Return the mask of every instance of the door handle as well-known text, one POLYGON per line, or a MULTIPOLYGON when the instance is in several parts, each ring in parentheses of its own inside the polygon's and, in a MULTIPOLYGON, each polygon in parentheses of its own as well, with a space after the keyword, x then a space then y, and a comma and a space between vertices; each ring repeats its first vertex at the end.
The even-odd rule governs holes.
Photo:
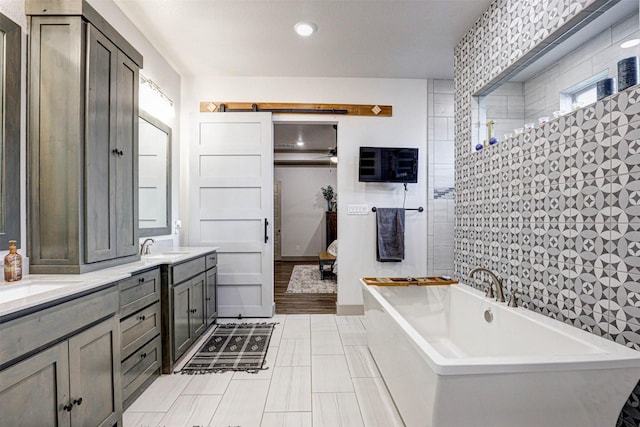
POLYGON ((264 243, 267 243, 268 241, 268 220, 269 219, 265 218, 264 225, 264 243))

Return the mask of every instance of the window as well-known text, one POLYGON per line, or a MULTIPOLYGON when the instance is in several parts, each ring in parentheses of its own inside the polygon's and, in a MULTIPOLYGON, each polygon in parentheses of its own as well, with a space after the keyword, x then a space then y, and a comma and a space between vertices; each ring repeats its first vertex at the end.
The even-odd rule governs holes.
POLYGON ((594 83, 572 94, 572 105, 577 105, 584 106, 596 102, 597 96, 596 84, 594 83))
POLYGON ((562 111, 571 111, 585 106, 597 101, 597 90, 596 86, 598 81, 608 76, 608 71, 605 70, 572 86, 561 93, 560 106, 562 111))

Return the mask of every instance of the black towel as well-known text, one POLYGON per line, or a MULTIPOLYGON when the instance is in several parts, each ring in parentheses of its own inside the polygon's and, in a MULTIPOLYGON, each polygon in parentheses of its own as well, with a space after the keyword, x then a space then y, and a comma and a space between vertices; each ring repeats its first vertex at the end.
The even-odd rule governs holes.
POLYGON ((402 208, 377 208, 376 213, 377 261, 382 262, 401 262, 404 258, 404 236, 405 210, 402 208))

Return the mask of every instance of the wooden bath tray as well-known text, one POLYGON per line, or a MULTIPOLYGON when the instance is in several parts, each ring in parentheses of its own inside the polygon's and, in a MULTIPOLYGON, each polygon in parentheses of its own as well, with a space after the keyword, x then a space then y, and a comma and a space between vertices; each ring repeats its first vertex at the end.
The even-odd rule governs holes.
POLYGON ((445 279, 441 277, 413 277, 412 280, 407 280, 407 277, 399 278, 386 278, 364 277, 363 279, 367 285, 386 286, 402 286, 417 285, 422 286, 445 285, 455 284, 459 282, 455 279, 445 279))

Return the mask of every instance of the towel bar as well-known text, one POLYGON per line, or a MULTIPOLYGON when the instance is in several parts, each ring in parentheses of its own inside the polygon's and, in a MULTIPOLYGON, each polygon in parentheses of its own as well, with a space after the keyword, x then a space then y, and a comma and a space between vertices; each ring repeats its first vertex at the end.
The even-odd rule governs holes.
MULTIPOLYGON (((424 208, 423 207, 420 207, 416 208, 405 208, 405 211, 414 211, 423 212, 424 210, 424 208)), ((372 207, 372 212, 376 212, 377 208, 376 207, 372 207)))

